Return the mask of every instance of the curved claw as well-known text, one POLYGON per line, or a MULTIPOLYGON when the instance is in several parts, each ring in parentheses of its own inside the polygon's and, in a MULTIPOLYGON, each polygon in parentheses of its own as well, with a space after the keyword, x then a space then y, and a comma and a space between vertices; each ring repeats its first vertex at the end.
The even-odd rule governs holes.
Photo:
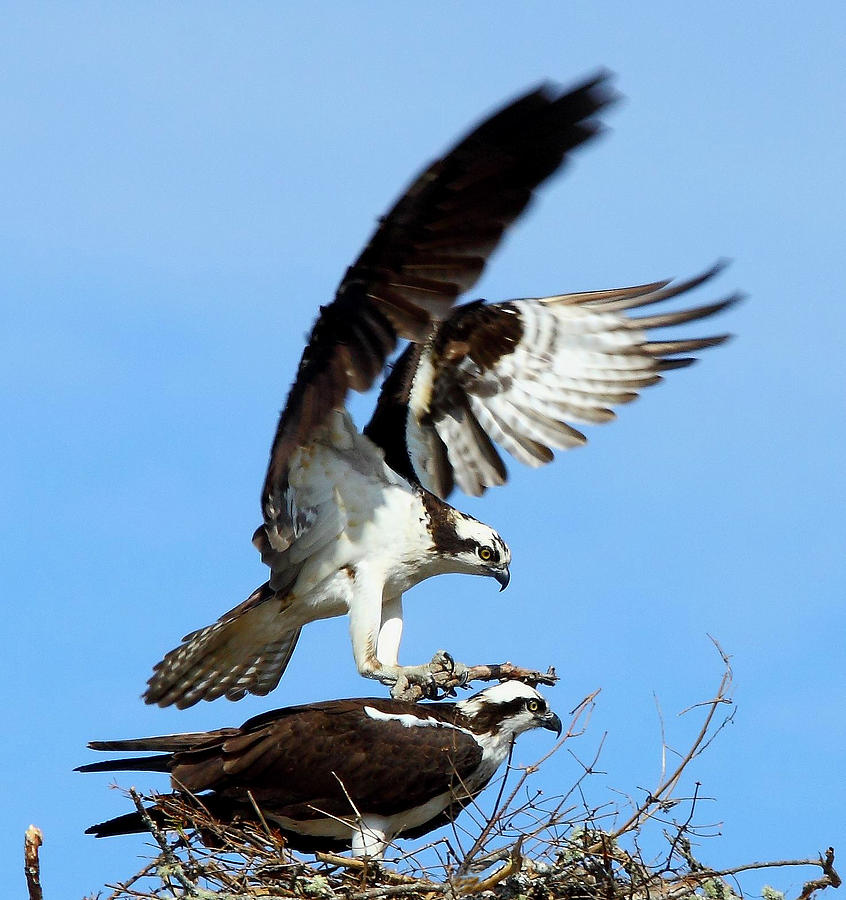
POLYGON ((442 699, 439 696, 439 686, 433 673, 421 686, 423 692, 423 696, 427 699, 434 700, 442 699))
POLYGON ((427 696, 427 699, 438 701, 444 700, 450 697, 456 696, 454 687, 450 685, 437 685, 431 695, 427 696))
POLYGON ((473 671, 463 663, 456 661, 450 653, 444 650, 439 650, 428 665, 412 667, 382 667, 378 675, 371 675, 391 687, 391 696, 396 699, 414 702, 423 699, 437 700, 457 696, 456 688, 466 688, 474 679, 473 671))
POLYGON ((443 672, 454 672, 456 665, 454 658, 448 651, 441 649, 434 654, 430 663, 431 669, 443 672))

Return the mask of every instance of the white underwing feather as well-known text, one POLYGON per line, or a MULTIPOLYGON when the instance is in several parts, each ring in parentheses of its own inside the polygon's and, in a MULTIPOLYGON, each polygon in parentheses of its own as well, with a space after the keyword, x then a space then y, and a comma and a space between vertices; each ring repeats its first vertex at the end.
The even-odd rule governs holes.
POLYGON ((430 345, 421 355, 422 388, 410 398, 408 437, 414 466, 426 467, 423 451, 426 433, 436 433, 444 444, 457 486, 472 496, 504 481, 504 470, 493 462, 483 440, 485 435, 525 465, 537 466, 552 459, 552 449, 565 449, 583 444, 586 438, 574 425, 604 423, 617 418, 613 408, 635 400, 640 389, 660 382, 662 370, 687 365, 691 360, 672 357, 723 342, 723 337, 674 341, 651 341, 646 330, 697 320, 727 308, 736 298, 678 311, 633 318, 626 315, 627 310, 667 299, 703 283, 720 267, 676 285, 663 281, 629 288, 516 300, 471 311, 490 349, 487 360, 484 341, 477 344, 478 352, 462 352, 461 348, 474 346, 460 313, 456 313, 457 352, 454 359, 447 354, 436 362, 430 345), (509 323, 514 315, 520 319, 517 333, 509 323))

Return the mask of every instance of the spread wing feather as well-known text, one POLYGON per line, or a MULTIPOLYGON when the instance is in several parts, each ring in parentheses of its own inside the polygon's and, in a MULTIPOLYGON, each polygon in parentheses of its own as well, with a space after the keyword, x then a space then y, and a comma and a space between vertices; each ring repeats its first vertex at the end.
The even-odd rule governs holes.
POLYGON ((699 276, 674 284, 665 281, 619 289, 518 300, 488 305, 477 302, 457 308, 435 331, 424 347, 406 351, 383 386, 377 409, 365 433, 385 449, 387 462, 401 474, 445 498, 455 485, 470 495, 481 495, 487 487, 504 483, 507 474, 493 444, 497 443, 523 464, 535 467, 552 460, 554 451, 584 444, 586 437, 573 424, 596 424, 614 420, 613 407, 632 401, 640 389, 661 381, 661 372, 693 363, 687 354, 722 343, 728 335, 672 340, 650 340, 648 330, 680 325, 715 315, 737 300, 737 296, 697 307, 637 317, 628 315, 630 310, 667 300, 703 284, 722 268, 719 264, 699 276))
POLYGON ((486 120, 448 152, 422 172, 383 219, 358 259, 347 271, 331 304, 322 308, 306 347, 274 439, 262 499, 265 528, 273 550, 284 551, 309 523, 288 503, 287 492, 293 454, 305 446, 332 409, 342 408, 348 389, 363 391, 371 386, 400 337, 416 341, 426 341, 434 324, 447 315, 456 297, 474 285, 505 230, 527 206, 535 188, 560 167, 567 154, 598 132, 594 114, 612 99, 604 73, 566 93, 547 85, 522 96, 486 120))

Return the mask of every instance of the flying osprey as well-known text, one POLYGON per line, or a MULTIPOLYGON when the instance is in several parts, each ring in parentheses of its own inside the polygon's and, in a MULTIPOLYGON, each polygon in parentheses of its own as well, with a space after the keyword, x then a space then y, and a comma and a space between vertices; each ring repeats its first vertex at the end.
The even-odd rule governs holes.
MULTIPOLYGON (((239 819, 258 820, 253 800, 266 820, 280 829, 292 847, 310 852, 352 846, 354 856, 379 856, 395 837, 416 837, 454 820, 463 807, 483 790, 506 757, 513 741, 521 732, 540 727, 561 733, 561 722, 536 690, 518 681, 504 681, 458 703, 417 704, 380 698, 334 700, 272 711, 251 719, 239 728, 226 728, 211 732, 89 743, 91 749, 111 751, 152 751, 158 755, 137 759, 118 759, 82 766, 77 771, 92 772, 134 770, 171 773, 173 790, 194 793, 213 816, 227 823, 239 819)), ((91 827, 86 832, 101 837, 146 831, 137 811, 91 827)))
POLYGON ((560 167, 571 152, 598 132, 596 113, 612 99, 604 74, 568 92, 546 86, 528 93, 490 117, 417 178, 380 223, 367 246, 343 278, 332 303, 321 308, 278 425, 262 495, 263 522, 253 539, 271 573, 268 582, 214 623, 190 634, 156 666, 145 694, 145 702, 186 707, 202 700, 267 693, 278 684, 305 623, 348 613, 355 662, 360 673, 390 685, 399 697, 409 683, 428 686, 452 664, 448 654, 420 667, 399 665, 403 593, 421 580, 443 573, 490 575, 504 588, 509 579, 510 550, 497 532, 443 501, 455 485, 473 496, 506 480, 506 469, 494 443, 531 467, 553 459, 552 449, 581 445, 586 438, 569 423, 602 423, 615 417, 610 407, 633 400, 639 389, 660 381, 662 372, 694 361, 683 354, 721 343, 725 336, 669 341, 650 341, 647 330, 703 318, 724 309, 734 298, 695 308, 630 319, 627 311, 680 295, 711 277, 716 269, 679 284, 661 282, 620 289, 484 304, 481 300, 451 309, 457 296, 472 287, 506 229, 525 210, 534 189, 560 167), (411 341, 385 380, 373 418, 361 434, 343 405, 349 389, 368 390, 400 339, 411 341))

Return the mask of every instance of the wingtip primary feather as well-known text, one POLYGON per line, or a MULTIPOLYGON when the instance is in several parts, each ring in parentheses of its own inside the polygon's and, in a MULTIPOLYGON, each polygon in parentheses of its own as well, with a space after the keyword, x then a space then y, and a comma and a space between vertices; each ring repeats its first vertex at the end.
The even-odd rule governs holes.
POLYGON ((728 333, 719 335, 702 338, 660 341, 651 341, 640 345, 635 352, 642 352, 652 356, 658 356, 663 357, 705 349, 723 344, 730 338, 728 333))

